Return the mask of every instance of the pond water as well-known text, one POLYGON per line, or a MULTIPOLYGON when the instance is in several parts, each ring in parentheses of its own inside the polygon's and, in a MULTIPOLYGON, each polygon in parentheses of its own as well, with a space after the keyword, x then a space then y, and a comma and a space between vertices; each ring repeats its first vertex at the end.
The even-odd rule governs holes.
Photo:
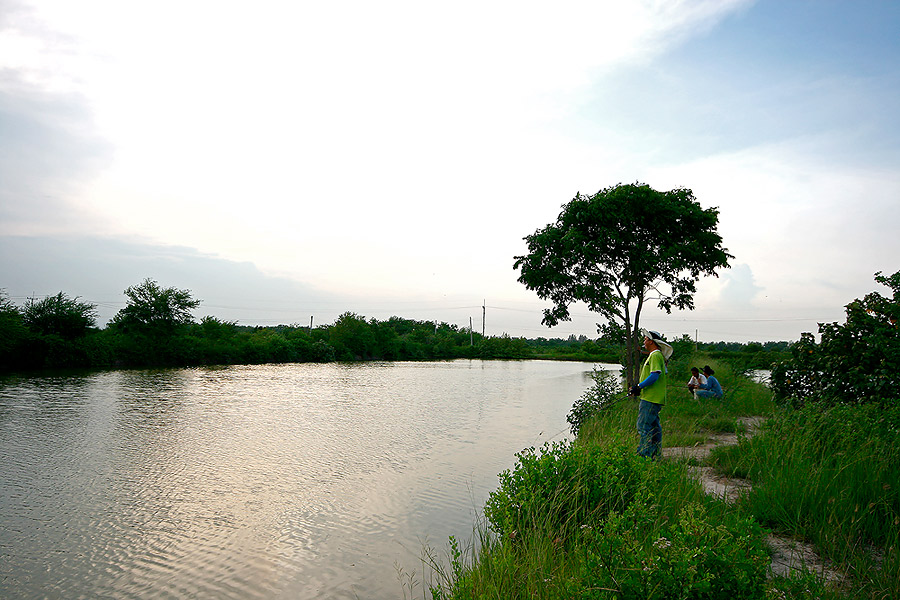
POLYGON ((759 383, 761 383, 767 386, 770 384, 771 374, 771 370, 767 369, 757 369, 749 372, 748 375, 751 379, 759 383))
POLYGON ((399 570, 422 581, 421 553, 426 544, 443 552, 450 534, 466 541, 499 472, 514 465, 516 451, 569 437, 565 415, 590 383, 592 364, 542 361, 461 361, 422 363, 307 364, 103 372, 74 376, 4 378, 0 389, 0 598, 402 598, 399 570))

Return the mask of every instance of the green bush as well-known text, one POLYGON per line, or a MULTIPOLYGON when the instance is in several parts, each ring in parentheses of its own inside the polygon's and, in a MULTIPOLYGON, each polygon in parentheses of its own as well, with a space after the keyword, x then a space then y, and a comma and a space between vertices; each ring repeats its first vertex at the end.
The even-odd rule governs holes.
POLYGON ((654 525, 657 509, 655 496, 647 494, 635 500, 624 513, 611 515, 600 529, 588 531, 580 548, 582 569, 581 576, 570 583, 571 597, 628 600, 708 599, 755 600, 764 596, 769 557, 760 527, 753 520, 728 514, 711 514, 705 504, 689 503, 674 517, 669 525, 656 529, 654 525))
POLYGON ((485 507, 485 515, 492 530, 502 536, 538 527, 556 529, 570 528, 593 522, 611 512, 624 510, 635 494, 647 471, 648 463, 629 450, 622 448, 606 449, 595 445, 587 446, 559 442, 544 445, 540 452, 530 447, 517 455, 518 460, 514 468, 500 473, 500 486, 491 493, 485 507))
POLYGON ((38 300, 29 298, 22 315, 24 325, 39 335, 54 336, 63 340, 72 340, 84 337, 96 323, 97 309, 93 303, 79 302, 77 298, 69 298, 64 292, 38 300))
POLYGON ((575 403, 567 416, 567 420, 573 435, 577 435, 584 423, 590 418, 601 411, 626 398, 620 378, 612 373, 595 367, 591 375, 595 385, 587 389, 575 403))
POLYGON ((805 333, 791 349, 791 359, 774 365, 770 384, 779 400, 797 408, 809 402, 823 402, 827 404, 876 402, 883 405, 896 404, 900 398, 900 296, 900 271, 888 277, 876 274, 875 281, 892 288, 892 297, 885 297, 875 292, 846 305, 846 323, 819 324, 821 342, 816 344, 811 334, 805 333))
POLYGON ((491 495, 484 511, 492 536, 482 532, 477 551, 466 561, 455 544, 449 561, 453 571, 444 573, 442 584, 430 587, 434 599, 521 598, 615 600, 722 599, 753 600, 766 597, 776 585, 767 579, 769 557, 762 529, 752 517, 730 510, 723 503, 705 496, 697 482, 690 478, 683 464, 642 460, 625 446, 571 445, 562 443, 522 453, 515 469, 501 474, 501 486, 491 495))

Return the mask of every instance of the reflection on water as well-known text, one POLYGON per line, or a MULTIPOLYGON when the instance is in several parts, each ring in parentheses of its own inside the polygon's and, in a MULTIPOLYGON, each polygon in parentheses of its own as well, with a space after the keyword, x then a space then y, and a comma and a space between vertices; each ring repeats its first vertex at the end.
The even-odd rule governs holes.
POLYGON ((590 363, 452 361, 439 363, 405 363, 241 366, 225 368, 107 372, 75 377, 14 378, 0 382, 0 597, 235 598, 394 598, 401 594, 395 567, 422 572, 418 561, 425 538, 440 548, 451 534, 465 539, 499 472, 513 464, 515 451, 567 436, 565 415, 589 383, 590 363))
POLYGON ((765 369, 757 369, 749 372, 748 375, 751 379, 759 383, 769 386, 771 378, 771 370, 765 369))

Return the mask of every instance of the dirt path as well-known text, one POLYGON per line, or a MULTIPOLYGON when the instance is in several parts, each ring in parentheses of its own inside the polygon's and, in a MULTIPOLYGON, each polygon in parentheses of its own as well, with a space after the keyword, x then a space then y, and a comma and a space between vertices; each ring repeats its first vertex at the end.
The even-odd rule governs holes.
MULTIPOLYGON (((773 575, 787 576, 792 573, 804 570, 814 572, 829 581, 841 581, 845 576, 821 559, 810 544, 769 533, 767 539, 772 555, 770 570, 773 575)), ((691 466, 690 471, 702 484, 707 494, 722 498, 728 503, 734 502, 739 496, 748 492, 752 487, 751 483, 744 479, 726 477, 711 467, 691 466)), ((663 453, 664 458, 694 458, 701 462, 708 456, 713 448, 724 445, 737 445, 737 434, 712 435, 710 442, 700 446, 664 448, 663 453)), ((744 417, 739 419, 747 428, 747 434, 752 436, 763 419, 759 417, 744 417)))

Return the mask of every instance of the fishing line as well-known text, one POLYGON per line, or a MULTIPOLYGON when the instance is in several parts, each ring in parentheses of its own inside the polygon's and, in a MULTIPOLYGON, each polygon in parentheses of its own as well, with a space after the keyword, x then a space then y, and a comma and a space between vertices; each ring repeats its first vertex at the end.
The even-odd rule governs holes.
MULTIPOLYGON (((555 438, 561 434, 569 430, 571 428, 567 427, 561 430, 552 436, 546 439, 545 442, 549 443, 555 438)), ((535 442, 539 439, 538 438, 542 437, 544 432, 540 431, 533 439, 531 444, 533 447, 535 442)))

